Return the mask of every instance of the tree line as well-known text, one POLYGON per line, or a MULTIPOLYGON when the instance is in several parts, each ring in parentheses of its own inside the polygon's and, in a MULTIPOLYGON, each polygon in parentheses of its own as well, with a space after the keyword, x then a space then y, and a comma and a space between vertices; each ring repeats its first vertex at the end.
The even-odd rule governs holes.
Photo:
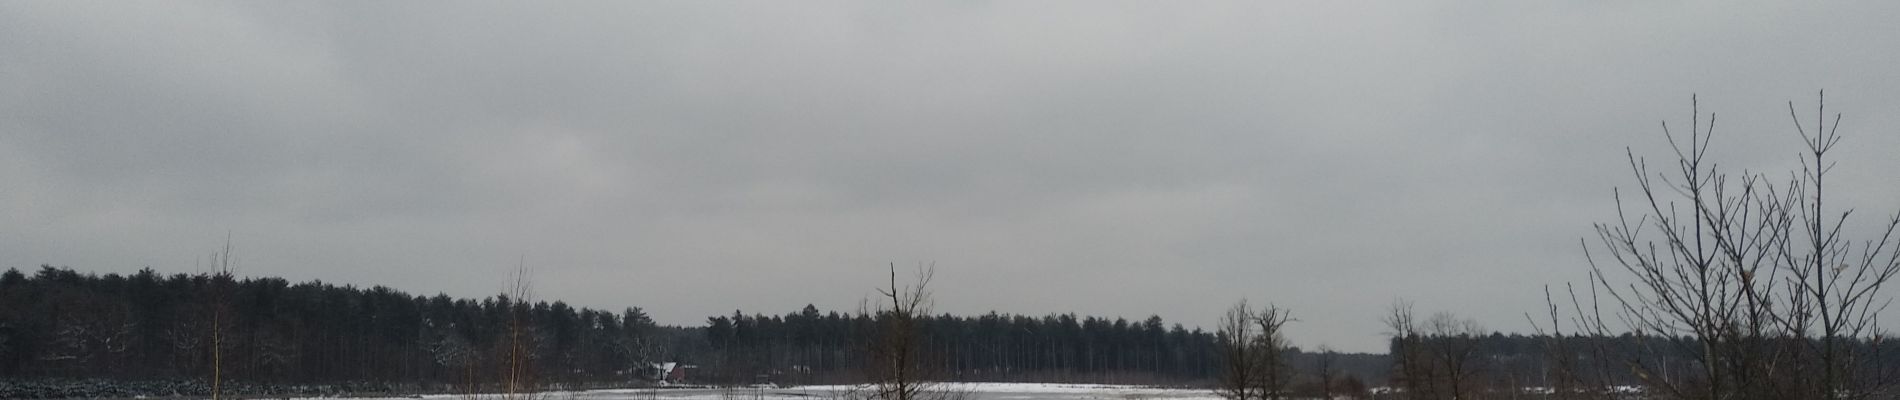
MULTIPOLYGON (((522 346, 538 383, 635 382, 650 379, 650 363, 673 362, 695 366, 689 379, 702 383, 834 383, 862 381, 883 316, 872 312, 821 311, 813 305, 781 315, 741 312, 708 318, 705 326, 659 326, 639 306, 613 311, 571 306, 561 301, 529 301, 505 293, 479 299, 413 295, 384 286, 362 287, 314 282, 292 283, 280 278, 239 278, 227 273, 161 274, 149 268, 128 275, 86 273, 43 265, 31 275, 12 268, 0 274, 0 378, 206 379, 221 365, 221 379, 253 383, 300 384, 344 382, 386 382, 448 390, 464 386, 497 385, 508 376, 509 351, 522 346)), ((1029 316, 993 312, 976 316, 918 315, 914 322, 926 363, 945 380, 1204 384, 1218 372, 1217 335, 1152 316, 1139 320, 1060 314, 1029 316)), ((1360 375, 1375 380, 1382 372, 1376 363, 1361 362, 1360 375)))
MULTIPOLYGON (((633 382, 646 378, 644 368, 657 361, 697 366, 690 379, 707 383, 778 383, 850 382, 862 379, 871 341, 878 335, 879 315, 871 312, 822 312, 812 305, 781 315, 735 313, 708 318, 706 326, 680 327, 656 325, 638 306, 612 312, 502 294, 479 299, 413 295, 381 285, 365 288, 319 282, 292 283, 280 278, 240 278, 227 273, 161 274, 149 268, 128 275, 83 273, 44 265, 30 275, 13 268, 0 274, 0 378, 205 379, 221 368, 221 380, 265 383, 390 382, 441 388, 494 385, 508 378, 513 349, 522 348, 538 383, 633 382)), ((931 366, 956 380, 1158 383, 1191 383, 1212 378, 1218 355, 1212 333, 1151 317, 1139 321, 1059 314, 1038 317, 993 313, 978 316, 922 315, 915 322, 931 366)))
POLYGON ((659 360, 692 347, 671 345, 666 341, 691 336, 690 329, 658 326, 637 306, 617 312, 573 307, 562 302, 528 302, 502 294, 482 299, 457 299, 445 295, 415 296, 383 286, 364 288, 313 281, 293 284, 279 278, 237 278, 227 273, 162 275, 148 268, 129 275, 80 273, 68 268, 43 267, 30 276, 13 268, 0 274, 0 378, 205 379, 221 368, 221 379, 262 383, 393 382, 446 385, 496 382, 512 333, 524 334, 531 351, 525 356, 535 364, 538 377, 550 382, 610 379, 626 376, 645 360, 659 360))
MULTIPOLYGON (((675 362, 696 366, 689 379, 696 383, 856 383, 874 374, 878 339, 884 332, 889 313, 821 311, 813 305, 781 315, 735 313, 708 318, 705 327, 658 326, 638 307, 615 312, 573 307, 559 301, 518 301, 505 294, 478 299, 410 295, 387 287, 361 288, 315 282, 291 284, 281 278, 235 278, 226 274, 162 275, 148 269, 129 275, 84 273, 44 265, 31 276, 14 269, 0 273, 0 379, 13 380, 40 378, 170 379, 201 380, 212 373, 211 331, 222 331, 223 379, 254 384, 384 383, 379 387, 422 391, 501 390, 512 320, 518 316, 525 324, 527 356, 537 386, 648 383, 650 362, 675 362), (220 328, 209 322, 219 311, 228 316, 220 328)), ((1646 374, 1693 375, 1702 359, 1679 349, 1694 348, 1694 337, 1507 334, 1485 331, 1474 322, 1443 313, 1415 319, 1409 308, 1395 306, 1387 321, 1393 330, 1388 354, 1344 354, 1325 350, 1305 351, 1279 338, 1242 359, 1276 355, 1273 377, 1249 397, 1264 398, 1317 393, 1346 396, 1380 384, 1406 391, 1408 398, 1481 398, 1563 387, 1611 388, 1644 386, 1646 374), (1640 358, 1640 370, 1625 363, 1640 358)), ((932 379, 967 381, 1081 382, 1218 386, 1235 360, 1232 349, 1273 328, 1290 317, 1263 314, 1266 309, 1235 315, 1215 333, 1151 317, 1138 321, 1058 314, 1035 317, 991 312, 979 316, 913 315, 918 360, 932 379)), ((1884 350, 1879 340, 1865 337, 1840 346, 1858 354, 1878 355, 1865 361, 1883 371, 1900 371, 1900 353, 1884 350)))
MULTIPOLYGON (((1611 336, 1596 335, 1508 334, 1456 328, 1470 321, 1438 313, 1389 338, 1385 360, 1391 371, 1384 383, 1395 397, 1411 399, 1494 399, 1517 398, 1612 399, 1702 398, 1667 391, 1653 383, 1662 379, 1679 382, 1693 380, 1705 369, 1698 339, 1692 336, 1656 336, 1628 333, 1611 336)), ((1900 354, 1881 339, 1870 337, 1843 341, 1836 344, 1844 351, 1862 355, 1856 369, 1891 382, 1900 370, 1900 354)), ((1744 351, 1774 352, 1793 346, 1819 347, 1820 343, 1812 339, 1784 337, 1756 342, 1757 346, 1744 351)), ((1854 398, 1888 398, 1885 392, 1855 393, 1854 398)), ((1781 380, 1800 376, 1804 371, 1784 371, 1787 376, 1773 379, 1781 380)))
MULTIPOLYGON (((1214 373, 1216 353, 1212 333, 1165 322, 1157 315, 1138 321, 1062 314, 1035 316, 990 313, 978 316, 916 315, 915 328, 933 369, 947 373, 953 380, 994 381, 1168 383, 1205 379, 1214 373)), ((780 315, 734 313, 710 318, 705 333, 713 351, 701 364, 740 375, 730 378, 784 376, 828 382, 853 379, 869 350, 864 344, 877 337, 878 316, 864 313, 821 312, 809 305, 799 311, 780 315)))

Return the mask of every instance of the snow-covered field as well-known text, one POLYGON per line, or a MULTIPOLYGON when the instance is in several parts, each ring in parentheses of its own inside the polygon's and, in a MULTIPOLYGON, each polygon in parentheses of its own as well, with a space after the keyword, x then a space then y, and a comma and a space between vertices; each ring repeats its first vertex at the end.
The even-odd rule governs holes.
MULTIPOLYGON (((1204 390, 1158 388, 1142 386, 1087 384, 1010 383, 954 383, 941 385, 938 389, 967 394, 971 400, 1075 399, 1219 399, 1212 392, 1204 390)), ((863 388, 848 386, 809 386, 791 389, 818 391, 824 393, 840 393, 863 388)))
MULTIPOLYGON (((939 386, 942 390, 958 393, 960 398, 967 400, 1215 400, 1220 398, 1208 390, 1158 388, 1138 386, 1083 384, 998 383, 952 383, 939 386)), ((866 388, 851 386, 805 386, 782 388, 682 389, 622 389, 547 393, 538 398, 548 400, 828 400, 846 398, 848 393, 861 392, 866 388)), ((457 400, 464 396, 456 395, 427 395, 423 399, 457 400)))

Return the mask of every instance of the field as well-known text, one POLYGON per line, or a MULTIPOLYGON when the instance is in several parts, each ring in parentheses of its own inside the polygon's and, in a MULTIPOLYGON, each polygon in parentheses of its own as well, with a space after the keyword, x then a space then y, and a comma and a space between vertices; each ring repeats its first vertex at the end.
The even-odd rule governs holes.
MULTIPOLYGON (((971 400, 1212 400, 1220 398, 1208 390, 1159 388, 1140 386, 1077 384, 1002 383, 959 383, 942 385, 942 389, 957 394, 958 399, 971 400)), ((817 400, 846 398, 848 394, 864 390, 854 386, 804 386, 785 388, 712 388, 622 389, 547 393, 540 399, 551 400, 817 400)), ((465 396, 447 394, 422 396, 423 399, 458 399, 465 396)))

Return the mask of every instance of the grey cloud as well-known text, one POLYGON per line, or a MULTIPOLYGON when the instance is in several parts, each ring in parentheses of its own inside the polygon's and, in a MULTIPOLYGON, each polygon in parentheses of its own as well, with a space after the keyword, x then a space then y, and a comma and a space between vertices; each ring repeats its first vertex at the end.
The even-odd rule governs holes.
POLYGON ((525 256, 545 296, 597 307, 643 306, 664 322, 687 324, 735 309, 781 313, 804 303, 853 310, 888 263, 937 262, 944 311, 1065 312, 1166 318, 1206 326, 1225 303, 1244 297, 1290 306, 1301 314, 1296 341, 1380 351, 1376 316, 1394 297, 1471 315, 1501 330, 1524 330, 1522 313, 1540 308, 1542 285, 1580 279, 1584 266, 1576 244, 1594 222, 1614 217, 1609 189, 1629 182, 1622 151, 1663 155, 1657 122, 1687 123, 1689 93, 1722 117, 1718 155, 1743 168, 1782 170, 1794 162, 1784 100, 1812 105, 1814 90, 1829 88, 1829 106, 1848 115, 1842 196, 1874 214, 1893 210, 1900 84, 1889 75, 1900 33, 1887 27, 1900 8, 1877 2, 1793 6, 1724 4, 1238 3, 805 3, 483 4, 416 2, 105 4, 0 2, 0 224, 0 266, 67 265, 97 271, 190 270, 194 259, 232 231, 247 274, 394 286, 415 292, 477 296, 500 290, 507 269, 525 256))

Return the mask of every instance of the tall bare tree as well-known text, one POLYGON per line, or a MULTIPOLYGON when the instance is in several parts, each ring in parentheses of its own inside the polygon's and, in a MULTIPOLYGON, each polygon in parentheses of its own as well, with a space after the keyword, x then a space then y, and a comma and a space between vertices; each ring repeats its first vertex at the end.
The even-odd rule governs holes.
MULTIPOLYGON (((1548 320, 1544 324, 1526 314, 1527 318, 1542 341, 1544 353, 1542 381, 1551 391, 1550 399, 1611 400, 1634 398, 1634 393, 1618 390, 1618 371, 1606 363, 1626 359, 1621 346, 1610 346, 1608 340, 1593 340, 1604 338, 1601 331, 1566 332, 1563 327, 1564 314, 1546 286, 1545 292, 1548 320)), ((1577 321, 1573 326, 1604 326, 1596 297, 1593 291, 1590 303, 1579 301, 1574 286, 1566 285, 1566 292, 1575 313, 1570 318, 1577 321), (1587 312, 1584 308, 1586 304, 1590 307, 1587 312)))
POLYGON ((1790 207, 1797 208, 1800 235, 1786 235, 1800 241, 1785 241, 1783 252, 1788 280, 1783 286, 1789 307, 1779 320, 1786 334, 1819 332, 1819 393, 1829 399, 1874 395, 1875 386, 1891 382, 1888 376, 1871 376, 1860 368, 1865 361, 1853 341, 1879 335, 1878 315, 1889 302, 1880 292, 1883 286, 1900 272, 1900 243, 1895 243, 1894 233, 1900 226, 1900 213, 1892 214, 1876 232, 1877 237, 1855 241, 1842 235, 1853 209, 1840 210, 1837 215, 1824 206, 1824 185, 1827 173, 1836 165, 1826 157, 1841 139, 1837 132, 1841 115, 1835 114, 1831 125, 1827 117, 1824 92, 1819 98, 1813 125, 1802 125, 1793 102, 1788 103, 1791 119, 1806 148, 1801 174, 1790 186, 1802 193, 1790 207))
POLYGON ((1480 376, 1485 365, 1479 354, 1479 347, 1485 329, 1474 320, 1459 317, 1447 312, 1437 312, 1425 322, 1425 331, 1431 341, 1425 346, 1433 374, 1433 379, 1441 383, 1447 398, 1456 399, 1468 399, 1480 397, 1486 390, 1480 376))
POLYGON ((1339 373, 1337 364, 1339 353, 1329 346, 1323 344, 1317 348, 1318 353, 1314 365, 1314 373, 1318 384, 1317 388, 1321 397, 1325 399, 1334 399, 1335 386, 1339 373))
POLYGON ((542 398, 540 382, 536 378, 534 364, 538 339, 530 313, 535 295, 530 269, 525 267, 525 257, 510 273, 506 286, 495 302, 503 316, 502 336, 483 350, 462 347, 474 345, 465 344, 451 333, 446 335, 440 345, 439 362, 459 364, 463 369, 463 385, 459 398, 466 400, 497 399, 502 400, 534 400, 542 398), (477 377, 495 371, 493 381, 477 377), (482 394, 484 389, 495 390, 494 394, 482 394), (486 387, 491 382, 498 386, 486 387), (478 365, 483 371, 478 373, 478 365))
POLYGON ((235 283, 231 241, 227 233, 227 239, 222 249, 211 254, 210 259, 211 276, 209 282, 207 307, 210 321, 209 330, 211 361, 210 395, 213 400, 222 398, 223 365, 224 351, 227 346, 228 328, 233 323, 228 316, 235 283))
POLYGON ((537 398, 537 389, 531 367, 534 355, 534 336, 531 331, 532 322, 527 320, 529 310, 533 303, 534 292, 529 270, 525 265, 525 259, 514 271, 507 292, 508 297, 513 300, 513 304, 505 304, 508 308, 508 335, 505 343, 502 380, 503 384, 502 400, 531 400, 537 398))
POLYGON ((1848 229, 1853 209, 1829 209, 1824 187, 1835 164, 1828 155, 1840 141, 1838 114, 1828 119, 1823 96, 1812 124, 1803 123, 1791 101, 1789 114, 1804 145, 1800 168, 1781 180, 1757 172, 1721 170, 1710 156, 1715 114, 1705 119, 1692 97, 1692 122, 1685 138, 1663 124, 1663 133, 1675 155, 1674 167, 1652 173, 1646 160, 1626 151, 1639 194, 1632 203, 1616 192, 1619 216, 1615 222, 1596 224, 1597 244, 1584 246, 1592 268, 1592 299, 1600 293, 1611 300, 1607 319, 1593 301, 1589 311, 1572 296, 1578 316, 1571 321, 1582 334, 1613 335, 1625 330, 1641 337, 1685 340, 1645 341, 1662 347, 1620 356, 1653 394, 1682 399, 1831 399, 1877 397, 1892 378, 1870 365, 1870 350, 1879 343, 1878 315, 1890 300, 1881 290, 1900 270, 1900 248, 1894 236, 1900 215, 1892 215, 1870 230, 1848 229), (1851 232, 1872 232, 1864 239, 1848 238, 1851 232), (1688 364, 1687 370, 1670 370, 1677 364, 1688 364))
POLYGON ((940 400, 952 397, 952 392, 945 390, 932 374, 934 364, 928 355, 920 319, 927 317, 932 303, 929 284, 934 275, 934 266, 920 266, 913 284, 899 286, 894 263, 889 266, 889 287, 877 289, 880 297, 877 307, 872 313, 878 324, 876 336, 869 342, 868 353, 871 359, 866 372, 872 383, 870 398, 882 400, 940 400))
POLYGON ((1393 364, 1392 385, 1409 398, 1431 398, 1440 391, 1430 372, 1429 354, 1424 345, 1425 338, 1418 325, 1412 304, 1404 301, 1396 301, 1387 308, 1387 313, 1381 320, 1386 326, 1391 337, 1391 347, 1389 351, 1393 364))
POLYGON ((1243 300, 1237 302, 1221 317, 1217 336, 1222 354, 1222 370, 1220 374, 1218 391, 1223 397, 1234 400, 1278 399, 1287 397, 1293 370, 1284 359, 1291 346, 1284 333, 1285 324, 1292 321, 1290 310, 1271 305, 1256 309, 1243 300))
POLYGON ((1254 345, 1255 325, 1252 321, 1254 312, 1244 299, 1229 308, 1220 318, 1216 337, 1220 345, 1222 369, 1219 375, 1219 385, 1217 390, 1223 398, 1234 400, 1251 400, 1263 397, 1258 391, 1258 387, 1252 384, 1254 377, 1259 375, 1257 359, 1261 350, 1254 345))
POLYGON ((1418 321, 1411 303, 1400 300, 1390 306, 1383 320, 1392 336, 1393 380, 1406 398, 1440 400, 1482 398, 1491 392, 1483 376, 1485 361, 1479 351, 1484 329, 1474 320, 1443 312, 1436 313, 1422 322, 1418 321))

